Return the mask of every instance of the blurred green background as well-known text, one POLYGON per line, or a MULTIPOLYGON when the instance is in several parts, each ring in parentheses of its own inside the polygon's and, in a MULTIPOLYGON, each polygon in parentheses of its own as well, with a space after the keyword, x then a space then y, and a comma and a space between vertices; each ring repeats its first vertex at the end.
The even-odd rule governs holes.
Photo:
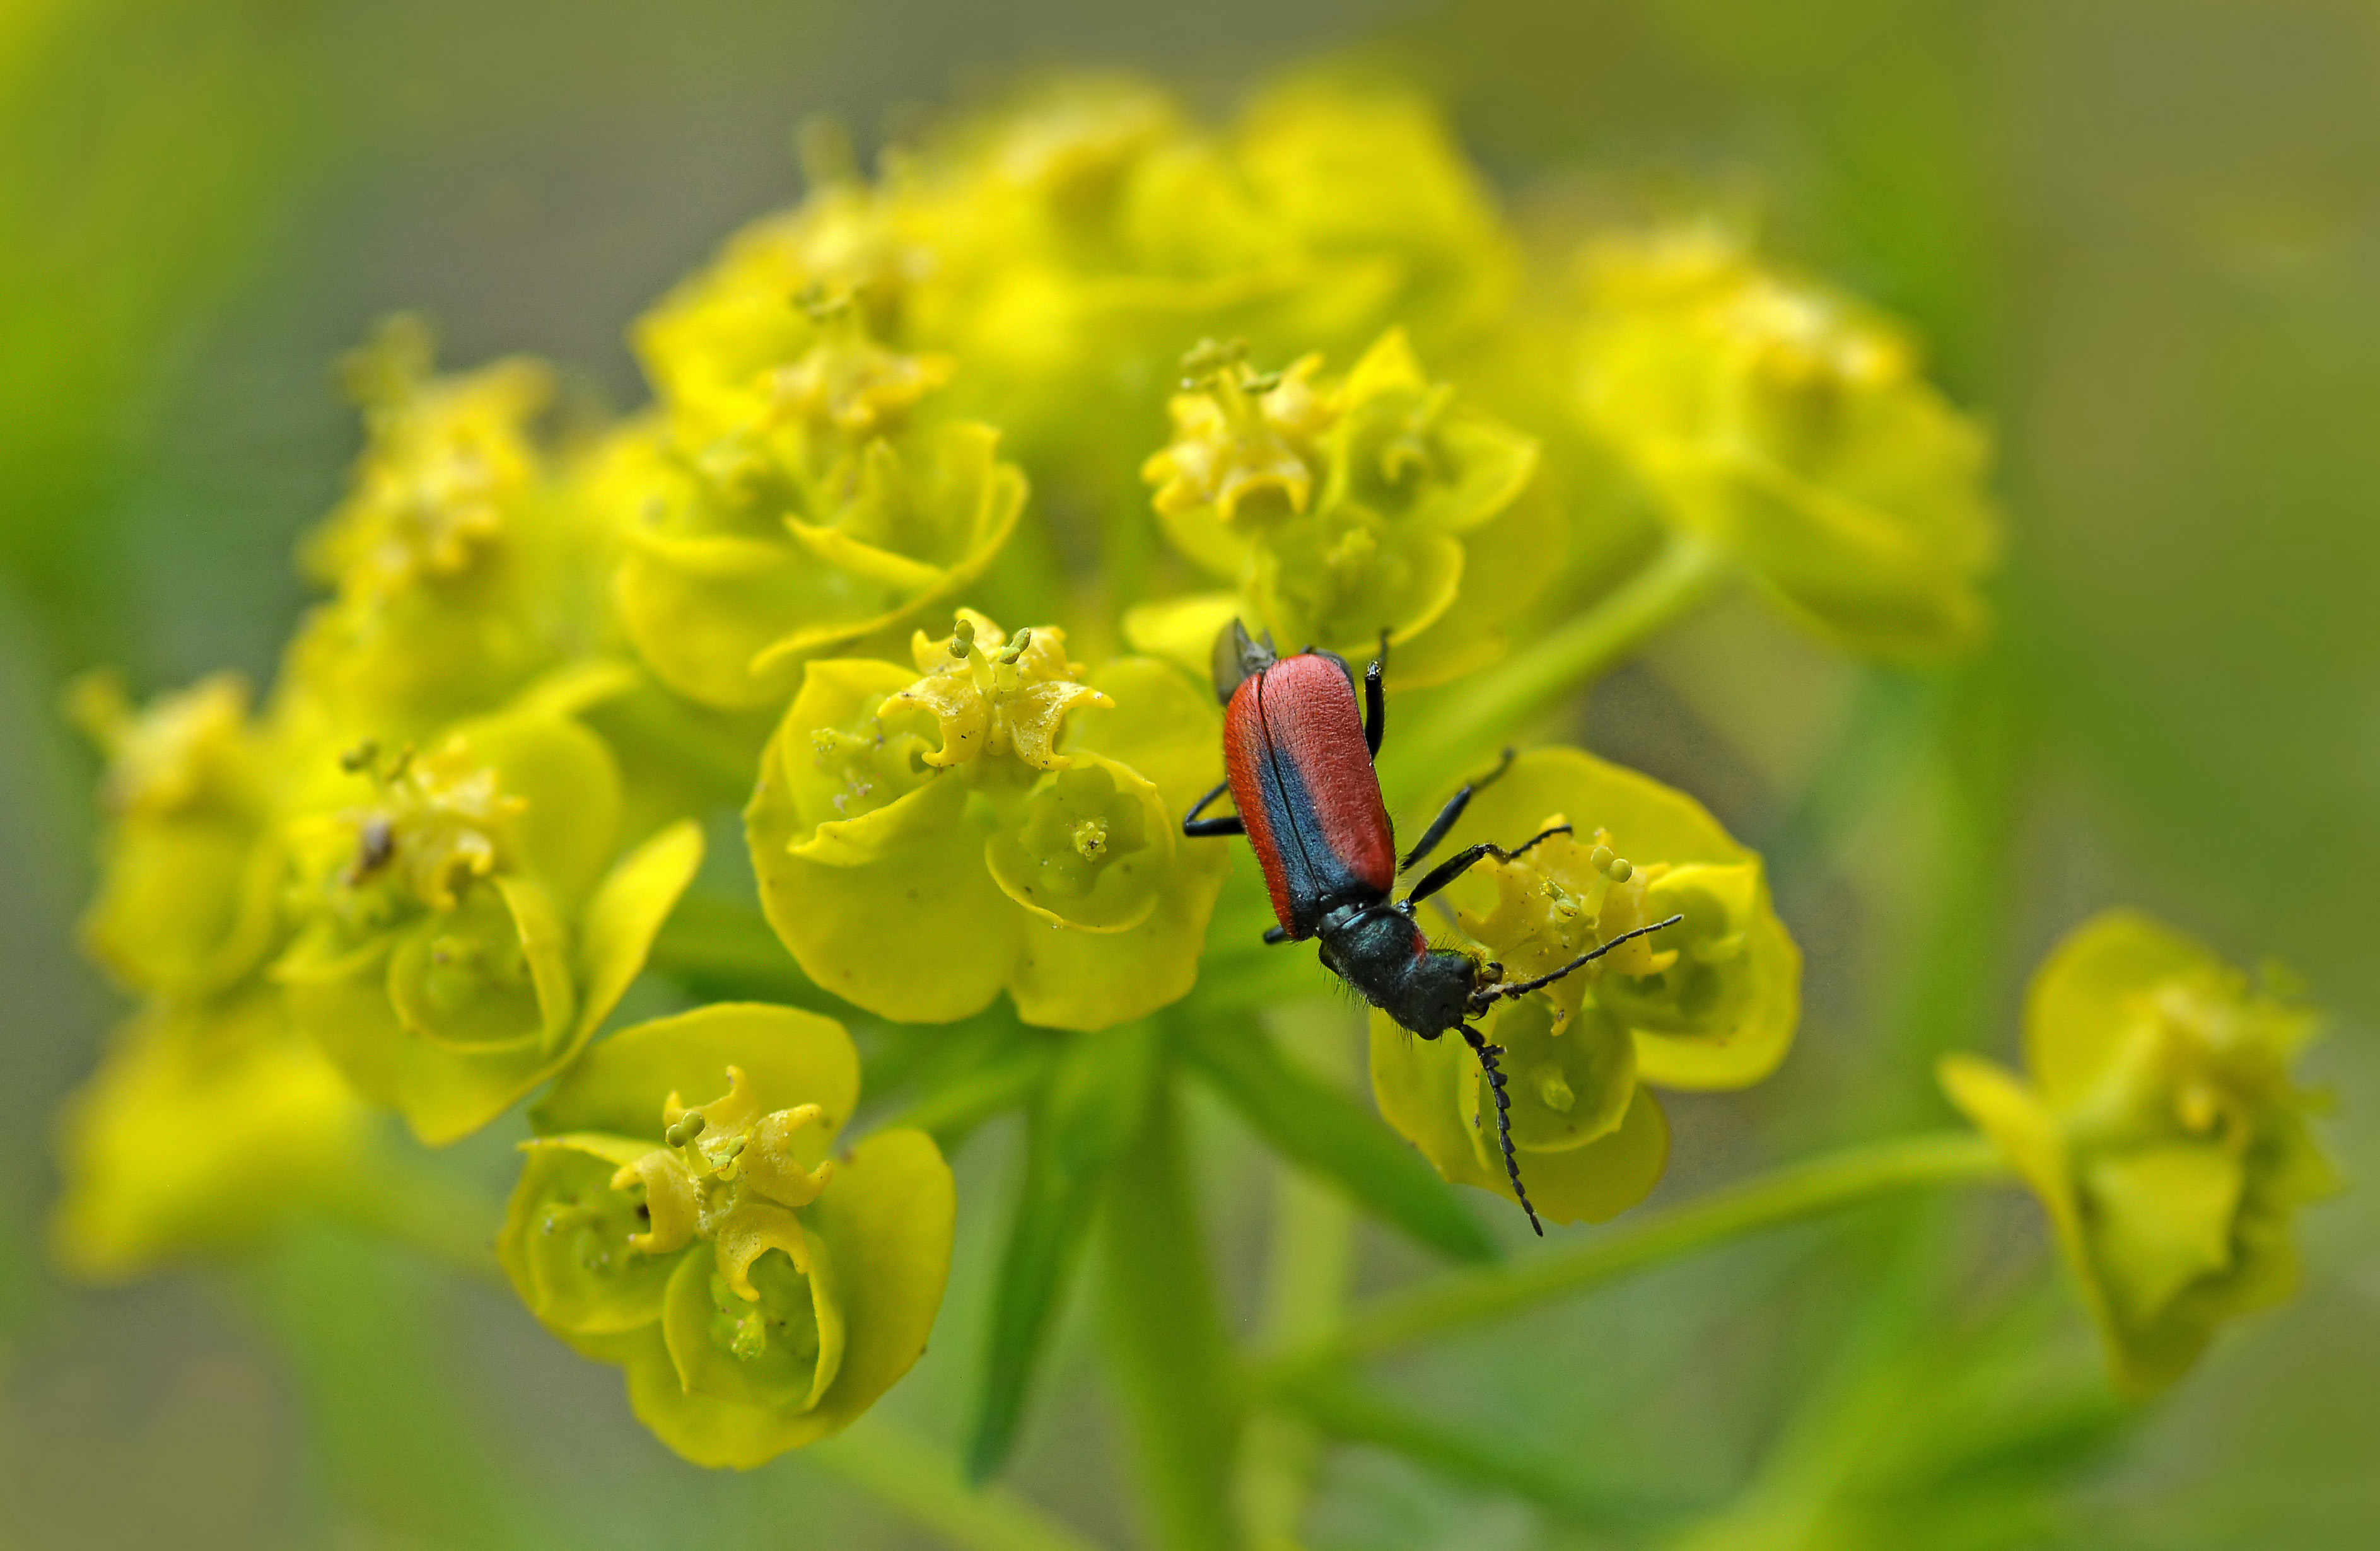
MULTIPOLYGON (((96 1293, 62 1285, 43 1264, 52 1107, 90 1068, 117 1002, 68 944, 90 880, 89 757, 55 715, 62 677, 105 660, 153 689, 228 663, 263 678, 300 602, 289 545, 334 499, 357 434, 327 369, 384 311, 427 311, 458 365, 516 348, 546 353, 613 405, 638 397, 623 326, 737 223, 796 196, 792 127, 830 108, 870 139, 891 115, 1027 67, 1111 64, 1157 72, 1218 110, 1256 79, 1318 54, 1354 55, 1434 89, 1524 217, 1534 201, 1647 188, 1757 212, 1773 249, 1914 321, 1952 393, 1997 427, 2013 537, 1998 646, 1949 679, 1891 678, 1829 659, 1746 600, 1697 620, 1599 689, 1582 713, 1589 743, 1700 794, 1771 861, 1810 963, 1809 1022, 1787 1071, 1751 1096, 1680 1102, 1670 1200, 1770 1160, 1944 1116, 1926 1073, 1942 1048, 2012 1046, 2015 995, 2047 943, 2101 903, 2141 903, 2249 962, 2274 952, 2305 974, 2338 1015, 2317 1068, 2341 1097, 2330 1134, 2353 1176, 2380 1160, 2380 963, 2367 947, 2380 802, 2380 8, 2349 0, 2022 0, 1989 6, 1864 0, 1605 0, 1577 4, 1269 0, 1149 8, 1043 0, 329 3, 325 0, 9 0, 0 6, 0 1545, 853 1546, 933 1544, 798 1457, 743 1478, 684 1467, 634 1426, 612 1371, 576 1360, 509 1300, 325 1230, 243 1269, 96 1293)), ((1488 1419, 1647 1497, 1722 1507, 1747 1490, 1810 1545, 2337 1547, 2380 1545, 2380 1205, 2368 1187, 2310 1214, 2311 1278, 2295 1305, 2252 1322, 2153 1412, 2112 1412, 2077 1311, 2021 1201, 1862 1214, 1691 1263, 1391 1370, 1393 1384, 1448 1420, 1488 1419), (2064 1429, 1929 1456, 1919 1401, 1958 1356, 1992 1384, 2067 1396, 2064 1429)), ((1318 1545, 1592 1545, 1559 1517, 1351 1448, 1333 1455, 1312 1528, 1318 1545)), ((1014 1480, 1103 1544, 1135 1534, 1089 1339, 1070 1329, 1014 1480)), ((932 1356, 887 1404, 921 1433, 948 1439, 968 1379, 1011 1137, 993 1130, 963 1156, 960 1258, 932 1356)), ((1251 1287, 1266 1196, 1226 1122, 1201 1116, 1221 1261, 1251 1287)), ((1366 1245, 1367 1279, 1411 1269, 1386 1242, 1366 1245)), ((504 1136, 474 1157, 501 1181, 504 1136)))

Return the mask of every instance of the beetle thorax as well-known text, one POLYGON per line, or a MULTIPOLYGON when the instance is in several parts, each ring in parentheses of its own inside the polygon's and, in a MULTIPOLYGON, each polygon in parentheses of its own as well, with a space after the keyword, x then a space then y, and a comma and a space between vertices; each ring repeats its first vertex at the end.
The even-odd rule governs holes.
POLYGON ((1477 966, 1467 954, 1430 948, 1416 923, 1401 910, 1385 903, 1343 905, 1327 914, 1317 931, 1322 961, 1368 1001, 1411 1031, 1429 1039, 1462 1024, 1477 978, 1477 966))

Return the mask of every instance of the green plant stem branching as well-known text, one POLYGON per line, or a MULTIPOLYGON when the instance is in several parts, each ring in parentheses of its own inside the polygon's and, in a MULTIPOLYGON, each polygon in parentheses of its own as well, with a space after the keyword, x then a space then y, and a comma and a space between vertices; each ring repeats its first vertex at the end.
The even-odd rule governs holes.
POLYGON ((1405 753, 1383 762, 1391 807, 1426 799, 1454 782, 1500 736, 1631 655, 1659 632, 1712 598, 1730 575, 1726 554, 1699 537, 1674 532, 1644 566, 1584 612, 1539 635, 1529 646, 1465 684, 1460 696, 1437 707, 1417 727, 1397 733, 1394 747, 1405 753))
POLYGON ((1938 1185, 2002 1181, 2011 1176, 1986 1141, 1970 1133, 1940 1133, 1868 1144, 1785 1167, 1680 1206, 1651 1213, 1575 1246, 1500 1266, 1451 1273, 1376 1300, 1358 1310, 1330 1338, 1281 1349, 1259 1358, 1251 1375, 1261 1393, 1342 1363, 1369 1358, 1417 1341, 1441 1338, 1765 1229, 1781 1226, 1877 1196, 1938 1185))

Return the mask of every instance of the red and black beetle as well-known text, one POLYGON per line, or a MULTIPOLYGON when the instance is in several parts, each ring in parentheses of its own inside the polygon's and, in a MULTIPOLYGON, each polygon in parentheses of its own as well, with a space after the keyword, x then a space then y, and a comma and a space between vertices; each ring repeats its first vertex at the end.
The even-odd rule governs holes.
POLYGON ((1627 939, 1676 923, 1678 916, 1615 937, 1546 975, 1505 982, 1500 965, 1430 944, 1415 918, 1415 907, 1486 856, 1511 859, 1571 826, 1555 825, 1509 852, 1488 842, 1467 847, 1432 869, 1400 901, 1391 898, 1397 876, 1427 857, 1458 820, 1475 792, 1510 768, 1511 750, 1494 772, 1457 792, 1401 861, 1373 764, 1383 737, 1386 636, 1364 677, 1364 715, 1358 715, 1354 673, 1342 657, 1312 648, 1288 658, 1277 658, 1269 635, 1256 641, 1236 620, 1218 639, 1214 660, 1216 690, 1223 702, 1226 781, 1201 798, 1184 818, 1183 832, 1193 838, 1245 834, 1264 870, 1279 925, 1264 934, 1269 944, 1318 939, 1321 963, 1402 1027, 1427 1040, 1458 1030, 1476 1054, 1495 1095, 1500 1146, 1515 1193, 1537 1234, 1544 1232, 1522 1181, 1510 1131, 1509 1100, 1497 1047, 1470 1024, 1500 1000, 1521 997, 1563 977, 1627 939), (1199 816, 1228 790, 1237 813, 1208 819, 1199 816))

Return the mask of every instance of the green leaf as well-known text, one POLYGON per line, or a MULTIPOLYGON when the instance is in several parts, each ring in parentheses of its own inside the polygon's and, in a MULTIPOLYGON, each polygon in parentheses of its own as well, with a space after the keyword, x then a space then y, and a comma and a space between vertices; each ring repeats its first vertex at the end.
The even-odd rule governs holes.
POLYGON ((1137 1133, 1147 1113, 1148 1093, 1160 1046, 1154 1026, 1146 1023, 1070 1038, 1030 1114, 1026 1172, 995 1286, 984 1382, 966 1461, 969 1480, 979 1484, 1001 1470, 1014 1446, 1046 1341, 1081 1254, 1101 1181, 1111 1161, 1137 1133))
POLYGON ((1494 1242, 1435 1169, 1381 1121, 1343 1095, 1284 1060, 1263 1033, 1243 1023, 1210 1024, 1187 1043, 1186 1055, 1212 1087, 1284 1157, 1345 1191, 1357 1204, 1402 1230, 1419 1242, 1458 1260, 1485 1263, 1500 1257, 1494 1242))

